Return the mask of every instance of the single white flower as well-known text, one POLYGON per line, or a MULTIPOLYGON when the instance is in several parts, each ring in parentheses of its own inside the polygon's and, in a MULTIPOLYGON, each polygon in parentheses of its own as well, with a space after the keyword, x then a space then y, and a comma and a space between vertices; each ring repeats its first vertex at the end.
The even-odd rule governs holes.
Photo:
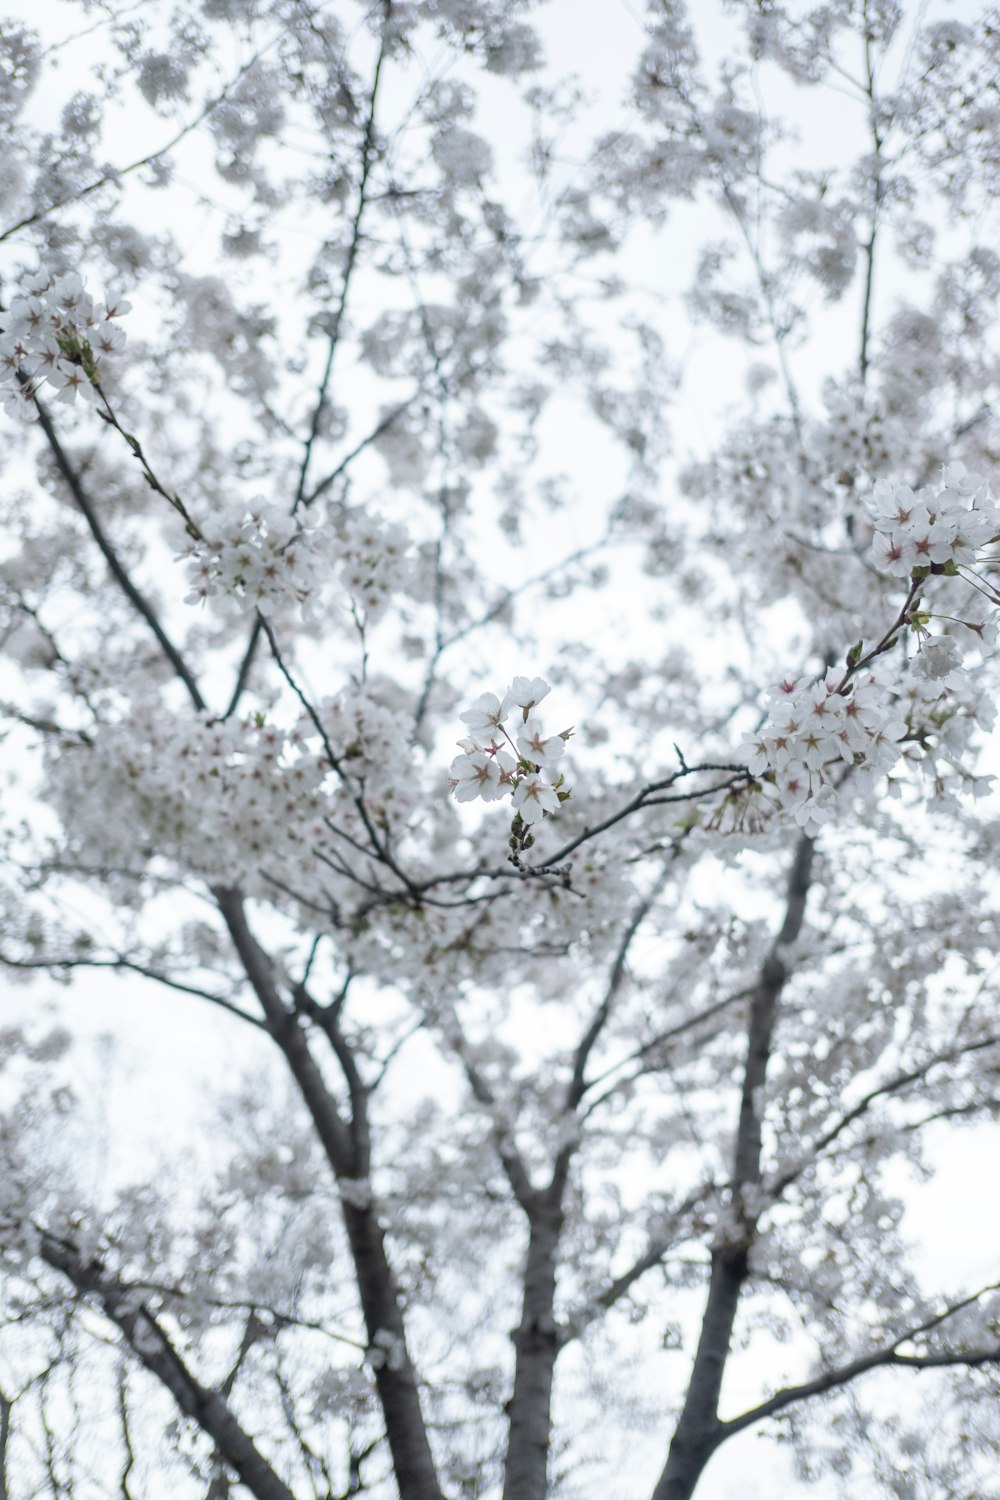
POLYGON ((560 735, 546 736, 540 724, 533 722, 525 726, 525 733, 517 738, 517 748, 520 755, 537 766, 551 767, 565 754, 566 744, 560 735))
POLYGON ((468 725, 473 734, 490 733, 497 729, 506 716, 506 698, 502 706, 500 699, 494 694, 486 692, 480 695, 471 709, 458 715, 462 722, 468 725))
POLYGON ((739 751, 740 756, 745 759, 749 773, 753 776, 760 776, 771 766, 771 762, 768 746, 761 734, 747 731, 743 736, 739 751))
POLYGON ((912 538, 900 529, 887 533, 876 533, 872 545, 872 556, 875 566, 881 571, 900 577, 907 576, 917 564, 918 559, 912 538))
POLYGON ((962 666, 962 656, 959 647, 950 636, 937 636, 924 641, 911 664, 911 670, 914 677, 932 680, 945 678, 953 671, 962 666))
POLYGON ((526 722, 531 709, 544 699, 551 690, 548 684, 541 678, 529 678, 516 675, 504 698, 501 717, 505 717, 511 706, 516 705, 522 709, 522 718, 526 722))
POLYGON ((553 787, 542 781, 539 775, 531 774, 522 779, 514 792, 513 803, 525 823, 531 824, 540 820, 546 812, 557 812, 560 805, 558 796, 553 787))
POLYGON ((451 788, 459 802, 470 801, 480 796, 486 801, 495 800, 504 793, 500 789, 500 772, 495 759, 482 750, 476 750, 454 758, 450 768, 451 788))

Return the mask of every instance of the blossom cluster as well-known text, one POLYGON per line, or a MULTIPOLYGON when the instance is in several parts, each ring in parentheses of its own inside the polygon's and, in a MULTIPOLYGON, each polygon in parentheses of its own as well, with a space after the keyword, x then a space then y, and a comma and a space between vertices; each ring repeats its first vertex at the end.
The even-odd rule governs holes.
POLYGON ((184 602, 199 603, 217 595, 242 610, 258 610, 263 614, 272 614, 289 604, 298 604, 307 616, 316 605, 319 589, 330 567, 316 533, 294 518, 260 502, 253 509, 209 523, 187 549, 191 588, 184 602))
POLYGON ((822 680, 801 682, 785 681, 772 690, 766 722, 759 731, 744 736, 743 748, 751 775, 765 777, 774 788, 778 806, 809 832, 816 829, 835 815, 838 784, 846 767, 857 765, 874 774, 888 772, 899 757, 906 725, 887 691, 871 672, 862 674, 845 684, 842 674, 831 669, 822 680))
POLYGON ((882 480, 876 483, 868 505, 875 532, 872 549, 873 560, 880 571, 908 578, 916 568, 953 571, 961 565, 974 564, 978 550, 998 538, 1000 531, 1000 508, 989 496, 984 479, 968 472, 961 463, 952 463, 944 467, 940 488, 926 487, 915 492, 909 485, 882 480))
POLYGON ((407 586, 410 576, 404 560, 410 540, 403 528, 387 521, 383 517, 356 508, 345 516, 340 526, 339 567, 340 576, 356 610, 363 609, 366 622, 371 623, 383 615, 393 596, 407 586))
POLYGON ((458 742, 463 753, 451 761, 450 784, 458 802, 479 798, 490 803, 511 794, 516 815, 525 826, 538 822, 548 813, 555 813, 570 794, 559 768, 571 730, 548 734, 533 710, 551 691, 543 679, 516 676, 502 699, 489 691, 479 696, 472 708, 459 715, 470 733, 458 742), (507 721, 512 719, 513 729, 507 729, 507 721))
POLYGON ((80 274, 72 273, 53 278, 43 273, 28 282, 24 293, 13 298, 0 330, 0 397, 7 413, 30 420, 38 416, 36 398, 43 384, 52 388, 56 401, 73 402, 77 395, 95 405, 102 401, 100 386, 104 364, 122 354, 127 336, 116 320, 130 310, 129 302, 96 302, 85 290, 80 274))
POLYGON ((269 863, 294 879, 311 866, 311 849, 328 833, 324 819, 330 808, 329 767, 310 742, 306 724, 285 729, 253 719, 191 722, 166 712, 160 704, 144 704, 125 721, 104 727, 95 741, 71 747, 50 760, 50 791, 79 854, 107 868, 136 868, 136 857, 175 859, 207 878, 248 882, 250 890, 258 887, 260 866, 269 863), (118 807, 122 818, 109 818, 107 808, 118 807))
POLYGON ((322 587, 338 582, 357 616, 370 625, 383 616, 393 596, 413 585, 407 555, 409 539, 402 527, 359 509, 339 514, 320 526, 300 515, 295 517, 260 499, 247 509, 234 509, 207 522, 185 550, 191 586, 184 602, 197 604, 216 597, 243 611, 259 610, 264 614, 274 614, 289 606, 299 606, 305 619, 314 617, 318 609, 322 587))

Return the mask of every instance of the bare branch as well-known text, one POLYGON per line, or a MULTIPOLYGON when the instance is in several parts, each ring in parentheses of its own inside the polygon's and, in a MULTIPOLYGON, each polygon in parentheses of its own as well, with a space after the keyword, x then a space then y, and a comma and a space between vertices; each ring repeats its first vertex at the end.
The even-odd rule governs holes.
POLYGON ((686 1218, 697 1207, 716 1194, 718 1185, 710 1181, 693 1190, 671 1213, 668 1222, 671 1233, 660 1232, 652 1238, 646 1249, 627 1269, 612 1280, 607 1287, 588 1303, 569 1316, 560 1331, 561 1342, 567 1343, 580 1336, 589 1325, 623 1299, 637 1282, 651 1270, 661 1265, 672 1247, 677 1243, 678 1233, 686 1218))
POLYGON ((69 460, 43 403, 36 399, 39 421, 61 474, 117 584, 136 612, 146 623, 178 678, 182 681, 196 710, 204 713, 207 707, 194 676, 180 652, 168 635, 152 605, 134 583, 108 538, 78 474, 69 460))
POLYGON ((0 244, 24 229, 31 227, 61 209, 76 203, 98 191, 103 187, 117 182, 166 156, 213 113, 257 62, 262 54, 258 52, 241 67, 235 77, 163 146, 125 166, 113 168, 85 186, 24 218, 0 233, 0 244))
POLYGON ((127 1374, 124 1360, 118 1365, 117 1376, 118 1413, 125 1460, 119 1482, 121 1500, 133 1500, 129 1482, 132 1471, 135 1466, 135 1455, 132 1440, 128 1406, 127 1374))
MULTIPOLYGON (((992 1035, 935 1054, 919 1065, 899 1074, 868 1091, 853 1108, 847 1111, 814 1141, 798 1163, 767 1182, 768 1191, 776 1197, 780 1196, 808 1167, 823 1152, 851 1125, 865 1116, 877 1101, 889 1098, 924 1080, 933 1069, 956 1061, 964 1056, 981 1052, 1000 1045, 1000 1035, 992 1035)), ((984 1108, 989 1107, 984 1103, 975 1107, 984 1108)), ((930 1120, 937 1118, 936 1114, 931 1116, 930 1120)))
POLYGON ((7 1478, 7 1456, 11 1430, 11 1417, 15 1401, 0 1391, 0 1500, 9 1500, 9 1492, 7 1478))
MULTIPOLYGON (((401 1500, 442 1500, 417 1388, 417 1378, 406 1343, 401 1298, 387 1254, 384 1233, 373 1203, 359 1204, 342 1196, 342 1214, 353 1261, 369 1345, 385 1352, 376 1337, 391 1339, 394 1357, 377 1362, 374 1371, 401 1500)), ((273 965, 249 928, 240 892, 219 887, 214 893, 231 938, 267 1020, 268 1028, 285 1057, 311 1117, 330 1166, 339 1181, 360 1177, 359 1141, 364 1142, 343 1119, 311 1051, 299 1014, 284 1003, 275 980, 273 965)))
POLYGON ((82 969, 135 973, 173 990, 207 1001, 248 1024, 264 1031, 269 1030, 265 1023, 226 998, 196 985, 187 983, 152 967, 120 955, 109 959, 56 956, 31 960, 16 959, 0 953, 0 965, 21 971, 70 972, 82 969))
MULTIPOLYGON (((494 1143, 509 1184, 518 1204, 530 1217, 535 1205, 537 1194, 522 1158, 509 1132, 495 1124, 494 1131, 494 1143)), ((474 1098, 492 1114, 496 1107, 496 1099, 488 1084, 466 1053, 464 1046, 459 1054, 461 1063, 474 1098)))
POLYGON ((729 1223, 721 1224, 711 1251, 711 1270, 705 1310, 685 1400, 668 1452, 667 1461, 653 1494, 653 1500, 677 1500, 690 1496, 704 1465, 720 1441, 719 1398, 741 1291, 749 1273, 749 1252, 756 1230, 756 1220, 742 1193, 745 1188, 757 1185, 761 1175, 761 1125, 759 1101, 771 1053, 778 1004, 788 976, 784 953, 800 934, 811 880, 814 842, 804 834, 797 841, 788 879, 783 921, 762 966, 750 1008, 747 1051, 734 1155, 729 1223))
POLYGON ((168 1390, 183 1414, 193 1419, 213 1442, 256 1500, 295 1500, 293 1495, 259 1451, 249 1435, 236 1419, 222 1394, 201 1384, 187 1366, 154 1315, 95 1257, 85 1258, 72 1242, 37 1226, 40 1239, 39 1250, 43 1259, 54 1269, 65 1275, 80 1292, 94 1299, 121 1332, 135 1356, 168 1390))
POLYGON ((1000 1344, 963 1350, 939 1351, 908 1355, 899 1352, 899 1346, 939 1325, 957 1312, 973 1304, 988 1292, 997 1290, 999 1284, 995 1283, 953 1304, 939 1315, 901 1333, 892 1343, 799 1385, 784 1388, 766 1401, 734 1418, 721 1423, 719 1442, 793 1405, 844 1386, 876 1368, 901 1368, 915 1370, 958 1367, 973 1368, 989 1364, 1000 1364, 1000 1344))
POLYGON ((669 873, 668 865, 661 872, 648 896, 639 902, 626 928, 616 953, 604 996, 575 1052, 571 1078, 564 1107, 566 1114, 576 1109, 589 1086, 585 1076, 589 1058, 610 1016, 613 1005, 625 977, 627 956, 639 929, 666 883, 669 873))

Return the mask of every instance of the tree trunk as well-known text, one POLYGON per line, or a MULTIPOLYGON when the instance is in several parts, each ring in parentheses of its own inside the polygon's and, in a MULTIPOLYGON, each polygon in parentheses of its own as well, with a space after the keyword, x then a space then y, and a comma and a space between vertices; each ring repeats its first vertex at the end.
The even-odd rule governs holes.
POLYGON ((731 1187, 731 1222, 722 1225, 712 1252, 710 1281, 704 1316, 685 1402, 653 1500, 689 1500, 708 1461, 725 1434, 718 1416, 719 1398, 741 1291, 749 1273, 749 1252, 758 1228, 756 1211, 747 1209, 742 1190, 760 1182, 762 1145, 760 1092, 765 1085, 780 1000, 788 975, 783 950, 796 941, 802 929, 812 873, 813 840, 804 834, 797 842, 787 884, 784 921, 764 962, 750 1008, 747 1047, 731 1187))
MULTIPOLYGON (((374 1353, 384 1352, 385 1360, 374 1369, 400 1500, 443 1500, 422 1412, 415 1373, 405 1341, 405 1329, 397 1290, 375 1207, 357 1208, 342 1200, 342 1209, 369 1344, 374 1353), (375 1343, 378 1334, 389 1335, 387 1342, 375 1343)), ((217 890, 215 895, 237 951, 266 1016, 271 1034, 283 1053, 312 1118, 331 1168, 338 1179, 367 1175, 367 1161, 360 1161, 356 1136, 342 1116, 311 1051, 298 1017, 286 1008, 273 980, 269 961, 250 930, 237 892, 217 890)))
POLYGON ((503 1500, 543 1500, 547 1493, 551 1422, 551 1401, 555 1363, 560 1345, 554 1317, 556 1262, 561 1216, 548 1211, 531 1216, 521 1321, 514 1335, 516 1358, 513 1394, 508 1404, 509 1432, 503 1500))
POLYGON ((747 1273, 747 1251, 723 1247, 713 1251, 710 1284, 699 1342, 684 1407, 671 1443, 665 1468, 653 1493, 653 1500, 689 1500, 705 1467, 721 1438, 721 1425, 717 1417, 718 1399, 741 1288, 747 1273))

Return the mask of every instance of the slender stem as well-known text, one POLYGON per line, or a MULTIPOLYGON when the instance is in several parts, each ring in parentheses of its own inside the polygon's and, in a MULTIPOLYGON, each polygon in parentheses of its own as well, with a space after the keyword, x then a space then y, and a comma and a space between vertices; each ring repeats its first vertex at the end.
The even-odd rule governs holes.
POLYGON ((879 128, 875 95, 875 71, 872 50, 872 40, 868 24, 868 8, 867 0, 863 8, 865 80, 865 92, 868 103, 870 131, 874 148, 874 170, 872 176, 872 195, 871 226, 868 238, 864 245, 865 267, 859 358, 859 372, 862 385, 866 383, 869 366, 869 349, 876 246, 878 234, 878 220, 883 196, 882 171, 882 157, 883 139, 879 128))
POLYGON ((61 474, 116 582, 138 615, 145 621, 177 676, 183 683, 196 710, 206 713, 207 707, 193 674, 161 623, 155 610, 132 580, 106 535, 78 474, 69 460, 45 407, 36 399, 39 421, 61 474))
POLYGON ((7 1479, 7 1457, 11 1427, 11 1417, 14 1401, 0 1391, 0 1500, 9 1500, 9 1493, 7 1479))
POLYGON ((225 101, 232 90, 263 55, 259 52, 240 68, 236 76, 163 146, 123 167, 111 169, 82 188, 71 193, 24 218, 0 233, 0 244, 24 229, 31 227, 64 207, 77 203, 109 184, 116 184, 123 178, 163 158, 203 123, 225 101))
MULTIPOLYGON (((383 29, 370 92, 368 110, 362 141, 360 174, 357 199, 339 297, 328 336, 327 353, 303 454, 292 514, 305 500, 308 471, 312 454, 327 403, 329 387, 352 277, 360 247, 362 222, 368 201, 367 186, 375 158, 374 146, 376 109, 385 55, 385 33, 383 29)), ((392 0, 383 0, 384 19, 388 21, 392 0)))

